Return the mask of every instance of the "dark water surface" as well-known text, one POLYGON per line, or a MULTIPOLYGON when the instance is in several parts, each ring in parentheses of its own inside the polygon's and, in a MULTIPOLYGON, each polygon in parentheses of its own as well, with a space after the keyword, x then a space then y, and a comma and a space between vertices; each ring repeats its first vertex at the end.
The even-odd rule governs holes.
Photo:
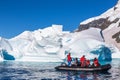
POLYGON ((109 71, 104 73, 96 72, 77 72, 61 71, 57 71, 53 68, 56 66, 60 64, 61 63, 48 63, 32 62, 22 62, 12 61, 8 61, 0 62, 0 80, 120 80, 120 59, 113 59, 111 63, 112 67, 109 71))

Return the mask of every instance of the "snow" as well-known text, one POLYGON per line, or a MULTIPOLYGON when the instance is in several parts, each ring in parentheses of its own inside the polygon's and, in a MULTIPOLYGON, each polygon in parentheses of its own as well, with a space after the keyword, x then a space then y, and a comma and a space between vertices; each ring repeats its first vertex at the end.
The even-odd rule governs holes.
POLYGON ((5 49, 9 50, 8 51, 12 50, 12 48, 8 40, 4 38, 0 37, 0 48, 5 49))
MULTIPOLYGON (((104 38, 107 44, 115 45, 116 47, 120 49, 120 44, 119 46, 120 43, 116 43, 115 39, 112 38, 113 35, 120 31, 120 27, 118 27, 120 21, 119 20, 116 24, 114 23, 112 24, 107 28, 103 31, 104 38)), ((119 53, 118 49, 116 52, 119 53)), ((118 55, 119 55, 119 54, 118 53, 118 55)))
POLYGON ((98 19, 102 17, 97 16, 95 17, 93 17, 86 20, 80 23, 80 25, 82 25, 86 24, 90 22, 98 19))

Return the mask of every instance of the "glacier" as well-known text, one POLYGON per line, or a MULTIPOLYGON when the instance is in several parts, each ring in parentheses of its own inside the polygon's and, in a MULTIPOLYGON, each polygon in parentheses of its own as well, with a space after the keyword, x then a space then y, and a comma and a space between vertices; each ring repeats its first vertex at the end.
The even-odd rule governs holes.
POLYGON ((71 52, 71 55, 73 58, 78 57, 78 58, 82 56, 82 55, 86 55, 86 58, 91 59, 95 58, 93 57, 98 57, 100 61, 101 60, 112 60, 112 58, 120 58, 120 54, 116 47, 112 45, 109 45, 105 43, 102 35, 101 34, 101 29, 95 28, 90 28, 86 30, 79 32, 75 32, 71 33, 70 31, 64 31, 62 30, 63 26, 61 25, 53 25, 51 26, 43 29, 39 29, 34 31, 25 31, 19 35, 10 39, 7 39, 0 37, 0 61, 8 60, 23 61, 28 61, 47 62, 63 62, 66 57, 67 53, 71 52), (117 57, 116 55, 117 53, 117 57))

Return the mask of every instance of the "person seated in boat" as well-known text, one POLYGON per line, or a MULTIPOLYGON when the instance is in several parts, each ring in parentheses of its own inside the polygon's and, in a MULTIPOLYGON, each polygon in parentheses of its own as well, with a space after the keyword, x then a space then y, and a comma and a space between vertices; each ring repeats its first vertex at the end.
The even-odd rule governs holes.
POLYGON ((86 67, 90 67, 90 60, 88 58, 86 61, 86 67))
POLYGON ((72 64, 72 66, 78 66, 79 64, 78 58, 75 58, 75 59, 72 64))
POLYGON ((100 65, 100 64, 97 58, 95 57, 93 61, 93 66, 95 67, 99 67, 100 65))
POLYGON ((85 67, 86 65, 86 59, 84 54, 80 59, 81 66, 80 64, 81 67, 85 67))
POLYGON ((80 61, 79 63, 78 58, 75 58, 75 62, 78 67, 80 65, 80 61))
POLYGON ((72 54, 68 53, 67 58, 68 66, 71 66, 71 62, 72 60, 71 55, 72 54))

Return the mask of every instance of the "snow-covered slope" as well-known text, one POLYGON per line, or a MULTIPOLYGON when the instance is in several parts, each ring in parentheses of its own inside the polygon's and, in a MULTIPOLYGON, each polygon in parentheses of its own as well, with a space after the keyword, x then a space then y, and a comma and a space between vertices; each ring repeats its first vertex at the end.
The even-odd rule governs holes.
POLYGON ((102 41, 104 41, 102 36, 101 33, 101 29, 95 28, 90 28, 90 29, 79 32, 71 33, 68 31, 62 31, 62 25, 53 25, 44 29, 40 29, 33 31, 25 31, 19 35, 15 37, 10 39, 6 39, 2 38, 0 40, 0 54, 2 59, 3 57, 3 60, 9 60, 26 61, 35 61, 50 62, 54 62, 63 61, 63 59, 65 59, 67 53, 71 51, 72 57, 79 57, 83 55, 84 54, 86 54, 86 57, 90 59, 94 58, 95 56, 100 57, 100 54, 89 53, 91 52, 91 51, 96 49, 96 51, 98 46, 98 49, 100 45, 102 45, 106 46, 106 44, 102 41))
POLYGON ((91 27, 99 28, 102 29, 102 32, 106 43, 109 44, 116 46, 120 51, 120 0, 118 0, 117 4, 113 7, 108 10, 99 16, 94 17, 86 20, 80 23, 80 25, 78 29, 78 31, 86 30, 87 29, 91 27))

